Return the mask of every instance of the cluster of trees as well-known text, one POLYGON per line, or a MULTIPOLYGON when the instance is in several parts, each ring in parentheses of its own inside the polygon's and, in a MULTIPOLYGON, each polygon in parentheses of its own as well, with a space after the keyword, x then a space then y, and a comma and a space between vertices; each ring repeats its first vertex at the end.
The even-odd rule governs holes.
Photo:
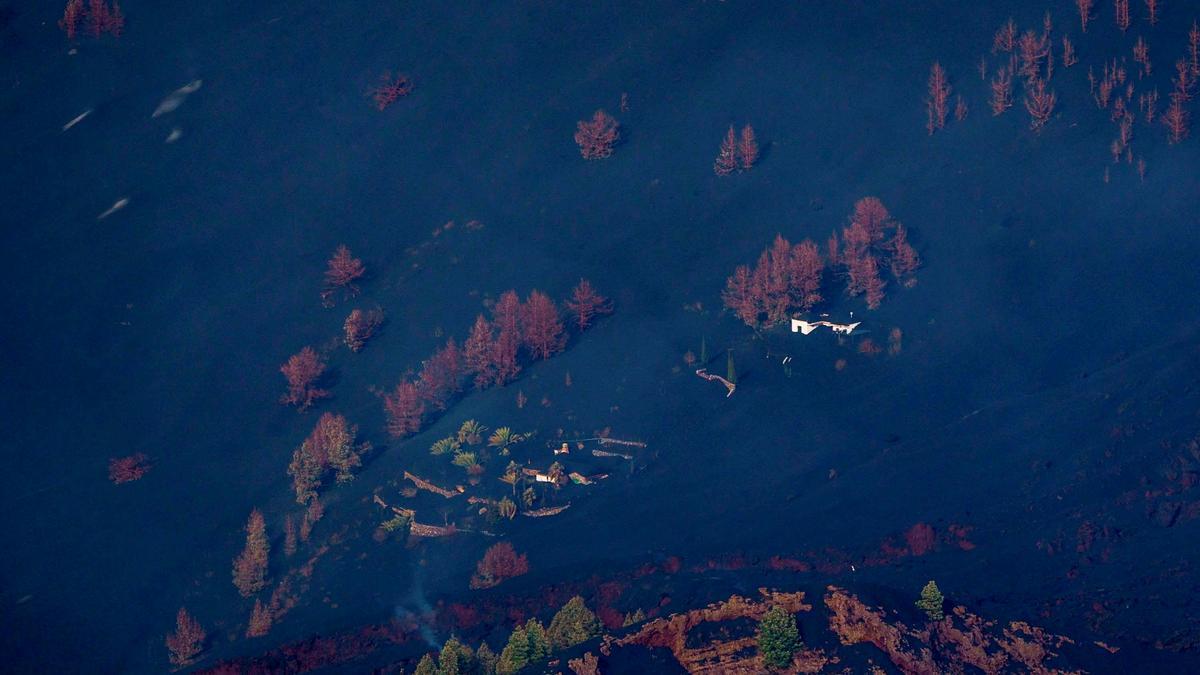
POLYGON ((435 441, 430 448, 430 453, 435 456, 449 455, 453 464, 464 469, 473 479, 483 473, 483 462, 489 458, 490 449, 495 449, 502 456, 509 455, 511 447, 525 440, 530 435, 513 432, 510 427, 499 427, 487 439, 486 447, 483 443, 487 428, 473 419, 463 422, 456 434, 435 441), (477 445, 479 449, 471 449, 477 445))
POLYGON ((764 664, 771 669, 783 669, 790 665, 795 652, 803 648, 795 616, 780 607, 773 607, 767 611, 759 622, 757 638, 757 647, 764 664))
POLYGON ((89 35, 96 38, 107 32, 119 38, 124 28, 124 18, 119 3, 114 0, 111 6, 104 0, 88 0, 86 7, 83 0, 68 0, 65 6, 63 15, 57 25, 67 34, 68 39, 75 39, 81 24, 86 21, 86 28, 89 35))
MULTIPOLYGON (((414 675, 512 675, 531 665, 545 660, 554 652, 575 646, 600 635, 602 631, 601 622, 579 596, 575 596, 556 613, 548 629, 535 618, 515 627, 498 658, 485 642, 475 652, 453 636, 447 641, 436 658, 431 654, 424 655, 414 671, 414 675)), ((578 666, 585 669, 597 660, 593 657, 579 660, 578 666)))
POLYGON ((349 424, 344 416, 326 412, 322 415, 311 433, 294 452, 288 468, 288 475, 292 477, 297 503, 306 504, 318 497, 318 490, 327 472, 331 470, 335 471, 335 480, 340 483, 352 480, 354 470, 361 465, 361 457, 371 449, 370 442, 356 443, 358 426, 349 424))
POLYGON ((529 570, 529 564, 526 555, 517 553, 510 542, 500 542, 486 549, 484 556, 477 564, 476 571, 470 581, 470 589, 482 589, 494 587, 505 580, 526 574, 529 570))
POLYGON ((740 140, 735 134, 734 128, 731 124, 721 144, 719 153, 714 163, 714 173, 719 176, 729 175, 735 170, 749 170, 758 160, 759 150, 754 131, 750 125, 744 126, 740 134, 740 140))
POLYGON ((817 245, 807 239, 794 246, 780 235, 760 256, 754 268, 739 266, 727 280, 722 296, 724 304, 749 326, 756 329, 774 326, 787 320, 793 311, 807 311, 823 300, 822 289, 826 265, 839 276, 846 279, 846 291, 851 297, 864 294, 869 308, 876 309, 882 301, 884 284, 878 271, 881 263, 886 262, 897 280, 910 283, 912 274, 920 264, 919 258, 907 239, 907 232, 902 224, 893 220, 878 198, 866 197, 856 202, 849 226, 843 228, 840 240, 836 232, 831 235, 827 247, 827 258, 823 258, 817 245))
POLYGON ((579 146, 582 157, 586 159, 602 159, 611 156, 613 148, 619 137, 619 125, 613 117, 601 109, 596 111, 591 120, 582 120, 577 123, 577 130, 574 136, 574 140, 579 146))
MULTIPOLYGON (((1026 30, 1018 37, 1016 23, 1011 19, 998 30, 993 39, 992 54, 1007 54, 1008 63, 1000 67, 991 82, 991 96, 990 105, 994 115, 999 115, 1012 106, 1013 76, 1018 75, 1022 78, 1024 86, 1024 105, 1030 116, 1030 128, 1039 132, 1048 121, 1054 110, 1057 102, 1056 93, 1046 85, 1053 75, 1054 60, 1051 35, 1052 24, 1049 12, 1044 17, 1042 31, 1026 30)), ((1074 51, 1069 38, 1063 37, 1063 64, 1068 67, 1075 62, 1074 51)))
MULTIPOLYGON (((533 359, 546 359, 565 348, 566 330, 558 306, 544 293, 533 289, 523 303, 513 289, 502 294, 491 310, 491 320, 479 314, 461 351, 452 338, 424 363, 416 381, 405 379, 384 400, 388 432, 395 437, 408 436, 420 430, 428 409, 445 410, 449 399, 462 389, 462 378, 471 376, 477 390, 514 381, 521 369, 520 359, 523 352, 533 359)), ((594 290, 588 280, 582 280, 565 304, 572 316, 574 326, 582 332, 600 315, 611 312, 611 304, 594 290)))
POLYGON ((601 622, 579 596, 574 596, 555 615, 547 631, 537 619, 531 619, 523 625, 515 628, 500 656, 496 671, 498 675, 507 675, 518 672, 523 668, 546 659, 552 652, 572 647, 600 635, 602 631, 601 622))
POLYGON ((265 521, 260 510, 254 509, 250 515, 246 527, 246 539, 243 551, 233 560, 233 583, 243 597, 249 597, 265 588, 269 553, 269 543, 266 533, 265 521))
MULTIPOLYGON (((1116 128, 1115 137, 1108 146, 1114 162, 1136 163, 1132 145, 1135 124, 1140 113, 1145 123, 1165 127, 1169 144, 1178 144, 1188 136, 1190 123, 1188 104, 1194 97, 1196 83, 1200 80, 1200 25, 1193 21, 1185 56, 1176 60, 1167 109, 1159 111, 1159 90, 1150 83, 1152 68, 1149 42, 1140 34, 1132 44, 1132 59, 1136 81, 1128 75, 1122 58, 1104 62, 1100 78, 1090 67, 1087 74, 1091 95, 1100 109, 1108 112, 1116 128), (1138 109, 1132 109, 1136 92, 1138 109)), ((1024 103, 1033 131, 1041 130, 1055 113, 1057 98, 1050 84, 1056 65, 1051 16, 1046 12, 1040 29, 1019 30, 1011 17, 993 36, 992 53, 1002 58, 991 80, 990 106, 994 115, 1000 115, 1013 106, 1013 79, 1023 81, 1024 103)), ((1126 32, 1132 25, 1128 0, 1114 0, 1113 15, 1117 27, 1126 32)), ((1061 38, 1061 53, 1057 60, 1065 69, 1075 65, 1079 60, 1070 37, 1064 34, 1061 38)), ((1084 34, 1093 15, 1093 0, 1075 0, 1084 34)), ((1157 0, 1143 0, 1146 7, 1145 19, 1152 28, 1158 21, 1157 0)), ((1144 181, 1146 172, 1146 159, 1138 157, 1136 162, 1138 174, 1144 181)), ((980 60, 980 78, 987 79, 987 58, 980 60)), ((1106 167, 1103 178, 1108 182, 1110 170, 1106 167)), ((935 87, 931 77, 931 94, 935 87)))

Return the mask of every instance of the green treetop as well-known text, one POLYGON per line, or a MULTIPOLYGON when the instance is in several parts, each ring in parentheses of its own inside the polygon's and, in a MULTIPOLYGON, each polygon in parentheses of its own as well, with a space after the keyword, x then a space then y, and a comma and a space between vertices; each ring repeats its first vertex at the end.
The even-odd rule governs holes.
POLYGON ((931 580, 924 587, 921 593, 919 600, 915 603, 917 607, 924 611, 931 621, 939 621, 944 618, 943 609, 944 597, 935 582, 931 580))
POLYGON ((601 634, 601 622, 591 610, 587 608, 581 596, 574 596, 554 616, 549 627, 547 634, 550 643, 555 650, 565 649, 577 645, 601 634))
POLYGON ((510 675, 517 672, 529 663, 529 642, 526 632, 523 627, 517 626, 510 635, 508 642, 502 651, 496 666, 497 675, 510 675))
POLYGON ((793 655, 802 645, 794 615, 779 607, 774 607, 765 614, 759 624, 758 639, 758 649, 765 665, 771 668, 784 668, 790 664, 793 655))

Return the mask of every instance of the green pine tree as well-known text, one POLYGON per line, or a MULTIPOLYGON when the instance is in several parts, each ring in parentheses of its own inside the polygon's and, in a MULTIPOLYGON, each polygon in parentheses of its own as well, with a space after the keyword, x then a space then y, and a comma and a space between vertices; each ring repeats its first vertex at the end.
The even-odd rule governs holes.
POLYGON ((527 634, 523 627, 517 626, 511 633, 507 644, 502 651, 496 666, 496 674, 501 675, 512 675, 529 664, 529 642, 527 634))
POLYGON ((438 675, 466 675, 472 671, 473 663, 473 652, 456 638, 452 636, 444 645, 439 657, 438 675))
POLYGON ((602 629, 601 622, 591 610, 587 608, 582 597, 577 595, 570 599, 556 614, 553 618, 547 632, 547 636, 552 647, 556 650, 566 649, 601 635, 602 629))
POLYGON ((427 653, 422 658, 414 671, 414 675, 438 675, 438 668, 431 655, 427 653))
POLYGON ((773 607, 763 617, 759 624, 758 639, 758 649, 765 665, 771 668, 784 668, 790 664, 793 655, 802 645, 794 615, 779 607, 773 607))
POLYGON ((536 619, 531 619, 525 623, 525 630, 528 642, 528 655, 529 663, 536 663, 543 660, 549 656, 550 652, 550 645, 543 625, 536 619))
POLYGON ((727 374, 726 379, 733 384, 737 384, 737 374, 732 350, 727 351, 727 374))
POLYGON ((482 642, 476 652, 475 657, 477 668, 480 675, 496 675, 497 669, 498 657, 490 648, 486 642, 482 642))
POLYGON ((935 582, 931 580, 924 587, 921 593, 920 599, 914 604, 919 608, 925 612, 930 621, 939 621, 944 618, 943 609, 944 601, 944 597, 935 582))
POLYGON ((638 608, 634 613, 626 613, 623 620, 622 627, 628 627, 635 624, 640 623, 646 620, 646 616, 642 609, 638 608))

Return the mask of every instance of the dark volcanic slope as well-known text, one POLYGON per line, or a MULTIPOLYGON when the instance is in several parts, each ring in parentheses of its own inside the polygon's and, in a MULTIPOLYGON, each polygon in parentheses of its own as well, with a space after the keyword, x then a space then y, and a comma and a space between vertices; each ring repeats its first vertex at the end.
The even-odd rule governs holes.
MULTIPOLYGON (((911 598, 933 577, 950 597, 991 618, 1026 619, 1062 634, 1121 646, 1123 663, 1185 670, 1195 664, 1196 529, 1198 318, 1196 138, 1168 147, 1163 128, 1137 121, 1133 152, 1149 166, 1145 179, 1107 154, 1116 126, 1092 103, 1085 74, 1147 36, 1156 68, 1136 89, 1166 91, 1193 17, 1184 3, 1164 3, 1160 24, 1118 32, 1105 2, 1085 37, 1068 2, 1053 3, 1055 32, 1073 36, 1081 63, 1054 73, 1060 112, 1035 136, 1021 106, 993 118, 976 65, 1006 17, 1040 30, 1045 3, 690 3, 584 4, 264 2, 175 5, 128 1, 124 37, 69 44, 55 26, 57 7, 0 5, 3 227, 0 394, 0 518, 10 542, 0 560, 0 646, 12 668, 160 672, 166 665, 162 639, 184 603, 211 629, 210 662, 446 601, 470 601, 466 580, 489 540, 471 534, 414 548, 372 542, 374 490, 399 500, 395 481, 406 468, 450 485, 463 474, 425 449, 468 418, 541 433, 522 458, 544 466, 546 439, 601 429, 650 444, 603 485, 567 493, 573 508, 554 519, 516 521, 508 535, 534 569, 512 585, 522 592, 681 555, 688 564, 737 553, 833 561, 802 583, 869 584, 894 598, 911 598), (316 567, 311 588, 265 639, 241 639, 250 607, 227 581, 248 512, 261 507, 279 551, 284 514, 295 513, 285 466, 317 417, 280 406, 279 364, 304 345, 332 345, 351 305, 386 309, 388 328, 360 354, 331 352, 333 399, 317 408, 346 414, 378 448, 354 484, 329 490, 318 540, 344 535, 316 567), (759 340, 720 309, 719 290, 736 264, 751 263, 775 234, 823 241, 863 195, 877 195, 908 228, 925 264, 913 289, 890 284, 882 308, 871 312, 830 285, 827 312, 865 322, 852 341, 774 332, 759 340), (462 338, 486 297, 538 287, 561 299, 583 275, 615 300, 617 312, 507 388, 469 394, 413 440, 389 441, 374 387, 391 387, 449 334, 462 338), (318 299, 324 260, 344 241, 371 270, 359 302, 322 310, 318 299), (924 82, 938 59, 971 112, 931 138, 924 129, 924 82), (623 139, 610 159, 585 163, 571 140, 576 122, 603 106, 620 119, 623 139), (710 169, 725 128, 751 122, 764 152, 753 171, 720 179, 710 169), (741 380, 734 397, 688 373, 680 358, 706 335, 711 354, 734 348, 741 380), (890 558, 880 551, 919 521, 933 525, 942 543, 929 556, 890 558), (385 69, 412 74, 416 91, 381 114, 366 95, 385 69), (117 487, 104 480, 108 458, 143 452, 154 460, 150 475, 117 487), (892 327, 904 331, 902 353, 869 357, 855 351, 864 336, 884 346, 892 327), (204 82, 175 112, 151 118, 161 99, 194 79, 204 82), (970 526, 971 551, 955 547, 950 525, 970 526), (460 227, 434 239, 429 233, 451 219, 460 227), (100 221, 96 217, 124 197, 129 205, 100 221)), ((468 517, 466 505, 440 508, 424 494, 414 502, 430 522, 468 517)), ((276 579, 293 562, 272 559, 276 579)))

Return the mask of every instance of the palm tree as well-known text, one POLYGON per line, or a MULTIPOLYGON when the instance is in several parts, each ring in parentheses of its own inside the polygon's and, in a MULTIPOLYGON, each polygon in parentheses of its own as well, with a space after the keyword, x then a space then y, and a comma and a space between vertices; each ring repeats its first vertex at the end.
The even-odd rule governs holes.
POLYGON ((483 434, 487 432, 487 428, 472 419, 464 422, 458 431, 457 438, 460 443, 464 443, 470 445, 476 445, 482 442, 483 434))
POLYGON ((461 443, 456 439, 452 437, 447 437, 437 441, 429 448, 432 455, 441 455, 453 452, 457 453, 461 447, 461 443))
POLYGON ((516 462, 510 461, 503 474, 499 479, 512 485, 513 495, 516 495, 516 484, 522 478, 521 467, 516 462))
POLYGON ((488 446, 497 448, 502 456, 508 456, 510 453, 510 446, 525 440, 525 436, 521 434, 513 433, 509 427, 502 427, 495 430, 488 439, 488 446))

